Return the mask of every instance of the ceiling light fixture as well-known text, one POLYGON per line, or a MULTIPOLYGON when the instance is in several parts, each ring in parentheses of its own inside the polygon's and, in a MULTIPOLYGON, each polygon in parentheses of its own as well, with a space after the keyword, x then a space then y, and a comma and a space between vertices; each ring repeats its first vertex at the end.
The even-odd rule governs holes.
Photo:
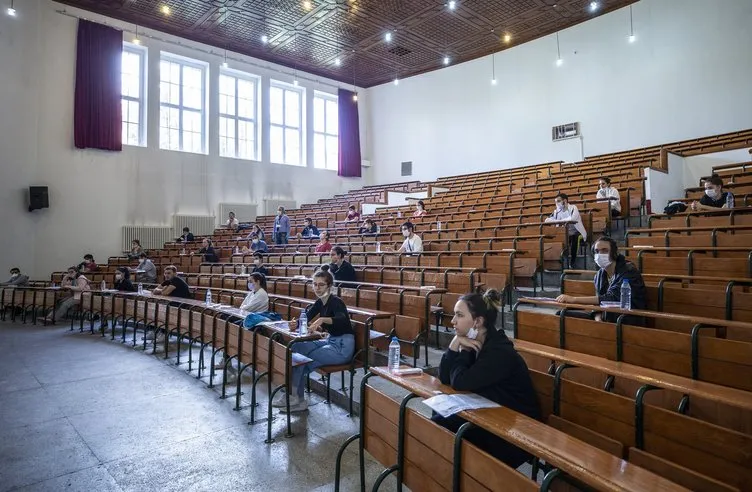
POLYGON ((633 20, 633 16, 632 5, 629 6, 630 22, 630 34, 628 38, 629 42, 629 43, 633 43, 636 41, 636 37, 634 33, 633 20))
POLYGON ((560 67, 563 63, 563 59, 561 58, 560 45, 559 38, 559 34, 557 31, 556 35, 557 51, 558 56, 556 61, 556 65, 560 67))
POLYGON ((265 34, 261 36, 261 41, 263 44, 267 44, 269 40, 267 34, 266 36, 265 34))
POLYGON ((141 43, 141 41, 138 36, 138 25, 136 25, 136 30, 135 35, 132 42, 134 43, 132 44, 140 45, 141 43))
POLYGON ((341 66, 341 60, 338 56, 333 63, 337 66, 341 66))
POLYGON ((444 56, 443 61, 443 63, 445 66, 450 64, 450 60, 451 61, 449 56, 444 56))
POLYGON ((590 4, 590 10, 591 12, 595 12, 599 7, 599 3, 596 1, 592 1, 590 4))
POLYGON ((391 42, 393 37, 391 32, 389 31, 387 31, 384 36, 385 41, 387 42, 391 42))
POLYGON ((357 103, 358 99, 358 94, 356 84, 356 71, 355 55, 356 53, 354 49, 352 51, 352 66, 353 88, 353 97, 352 95, 353 102, 357 103))
POLYGON ((510 43, 512 38, 511 36, 512 35, 508 33, 506 34, 505 34, 503 39, 505 43, 510 43))
POLYGON ((449 10, 455 10, 456 8, 456 0, 449 0, 448 5, 449 10))
POLYGON ((497 81, 495 75, 495 53, 492 53, 491 57, 492 59, 492 75, 491 84, 495 86, 497 83, 497 81))
POLYGON ((399 78, 395 78, 393 82, 395 86, 398 86, 399 84, 399 78))
POLYGON ((303 7, 307 10, 311 10, 313 6, 311 1, 307 0, 305 0, 303 3, 303 7))
POLYGON ((160 10, 165 15, 170 15, 171 13, 171 8, 167 5, 163 5, 160 10))
POLYGON ((227 55, 227 50, 225 47, 224 54, 224 59, 222 65, 223 68, 228 68, 227 55))
POLYGON ((14 0, 11 0, 11 3, 7 10, 7 15, 13 17, 17 16, 17 12, 15 8, 14 7, 14 0))

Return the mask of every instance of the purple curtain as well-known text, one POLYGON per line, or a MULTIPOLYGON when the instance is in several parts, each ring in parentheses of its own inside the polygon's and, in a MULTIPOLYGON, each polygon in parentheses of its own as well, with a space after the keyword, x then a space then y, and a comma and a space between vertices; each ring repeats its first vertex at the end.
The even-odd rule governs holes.
POLYGON ((76 148, 91 148, 114 151, 122 151, 121 65, 122 61, 122 32, 114 28, 80 19, 78 25, 74 119, 74 142, 76 148))
POLYGON ((338 175, 344 177, 361 177, 361 153, 360 148, 359 125, 358 104, 353 98, 354 93, 343 89, 339 89, 338 94, 339 138, 339 156, 338 175))

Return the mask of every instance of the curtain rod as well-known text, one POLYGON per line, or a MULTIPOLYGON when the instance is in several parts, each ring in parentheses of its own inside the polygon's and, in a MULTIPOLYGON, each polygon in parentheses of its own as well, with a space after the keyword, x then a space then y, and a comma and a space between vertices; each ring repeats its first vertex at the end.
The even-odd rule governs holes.
MULTIPOLYGON (((98 23, 116 28, 125 32, 151 39, 164 43, 194 50, 206 54, 223 58, 225 52, 217 53, 212 50, 191 46, 180 42, 162 38, 154 35, 148 34, 145 30, 137 32, 128 27, 123 27, 103 21, 88 18, 69 12, 65 8, 54 11, 58 14, 69 17, 98 23)), ((227 59, 233 61, 270 71, 301 80, 305 80, 320 85, 337 89, 350 87, 350 84, 346 84, 338 85, 307 77, 296 77, 296 73, 290 72, 288 73, 282 70, 274 68, 268 64, 266 66, 255 62, 228 56, 227 59)), ((228 51, 228 54, 234 52, 228 51)), ((120 21, 126 23, 125 21, 120 21)))

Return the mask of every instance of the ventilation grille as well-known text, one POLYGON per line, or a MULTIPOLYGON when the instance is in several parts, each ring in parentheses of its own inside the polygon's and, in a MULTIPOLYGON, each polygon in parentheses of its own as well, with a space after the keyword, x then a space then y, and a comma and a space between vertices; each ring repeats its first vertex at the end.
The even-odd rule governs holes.
POLYGON ((401 176, 412 176, 412 161, 401 162, 401 176))
POLYGON ((216 216, 204 216, 182 215, 173 215, 173 226, 176 236, 181 236, 183 227, 188 227, 194 235, 209 235, 213 234, 216 224, 216 216))
POLYGON ((165 243, 174 240, 173 229, 168 226, 122 226, 122 251, 131 251, 131 242, 135 239, 139 240, 143 248, 148 250, 153 249, 159 249, 163 248, 165 243))
POLYGON ((553 127, 552 130, 552 140, 556 141, 579 137, 580 135, 580 125, 579 121, 574 123, 570 123, 553 127))
POLYGON ((251 204, 225 203, 219 203, 219 217, 220 225, 224 225, 230 211, 234 212, 239 222, 255 222, 257 215, 257 204, 251 204))
POLYGON ((413 52, 412 51, 408 49, 401 46, 396 46, 388 50, 388 52, 401 57, 409 54, 413 52))

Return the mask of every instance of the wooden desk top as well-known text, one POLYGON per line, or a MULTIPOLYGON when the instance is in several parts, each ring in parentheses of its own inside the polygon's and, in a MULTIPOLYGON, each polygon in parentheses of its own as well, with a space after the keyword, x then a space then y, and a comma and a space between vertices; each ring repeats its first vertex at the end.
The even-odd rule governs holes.
MULTIPOLYGON (((459 416, 476 425, 541 458, 576 479, 600 491, 673 491, 686 490, 678 485, 608 453, 585 443, 538 421, 505 407, 498 407, 460 412, 459 416)), ((442 385, 437 378, 424 374, 416 376, 400 376, 392 374, 384 367, 372 367, 371 372, 398 385, 423 398, 429 398, 441 393, 447 394, 458 393, 450 387, 442 385)))

